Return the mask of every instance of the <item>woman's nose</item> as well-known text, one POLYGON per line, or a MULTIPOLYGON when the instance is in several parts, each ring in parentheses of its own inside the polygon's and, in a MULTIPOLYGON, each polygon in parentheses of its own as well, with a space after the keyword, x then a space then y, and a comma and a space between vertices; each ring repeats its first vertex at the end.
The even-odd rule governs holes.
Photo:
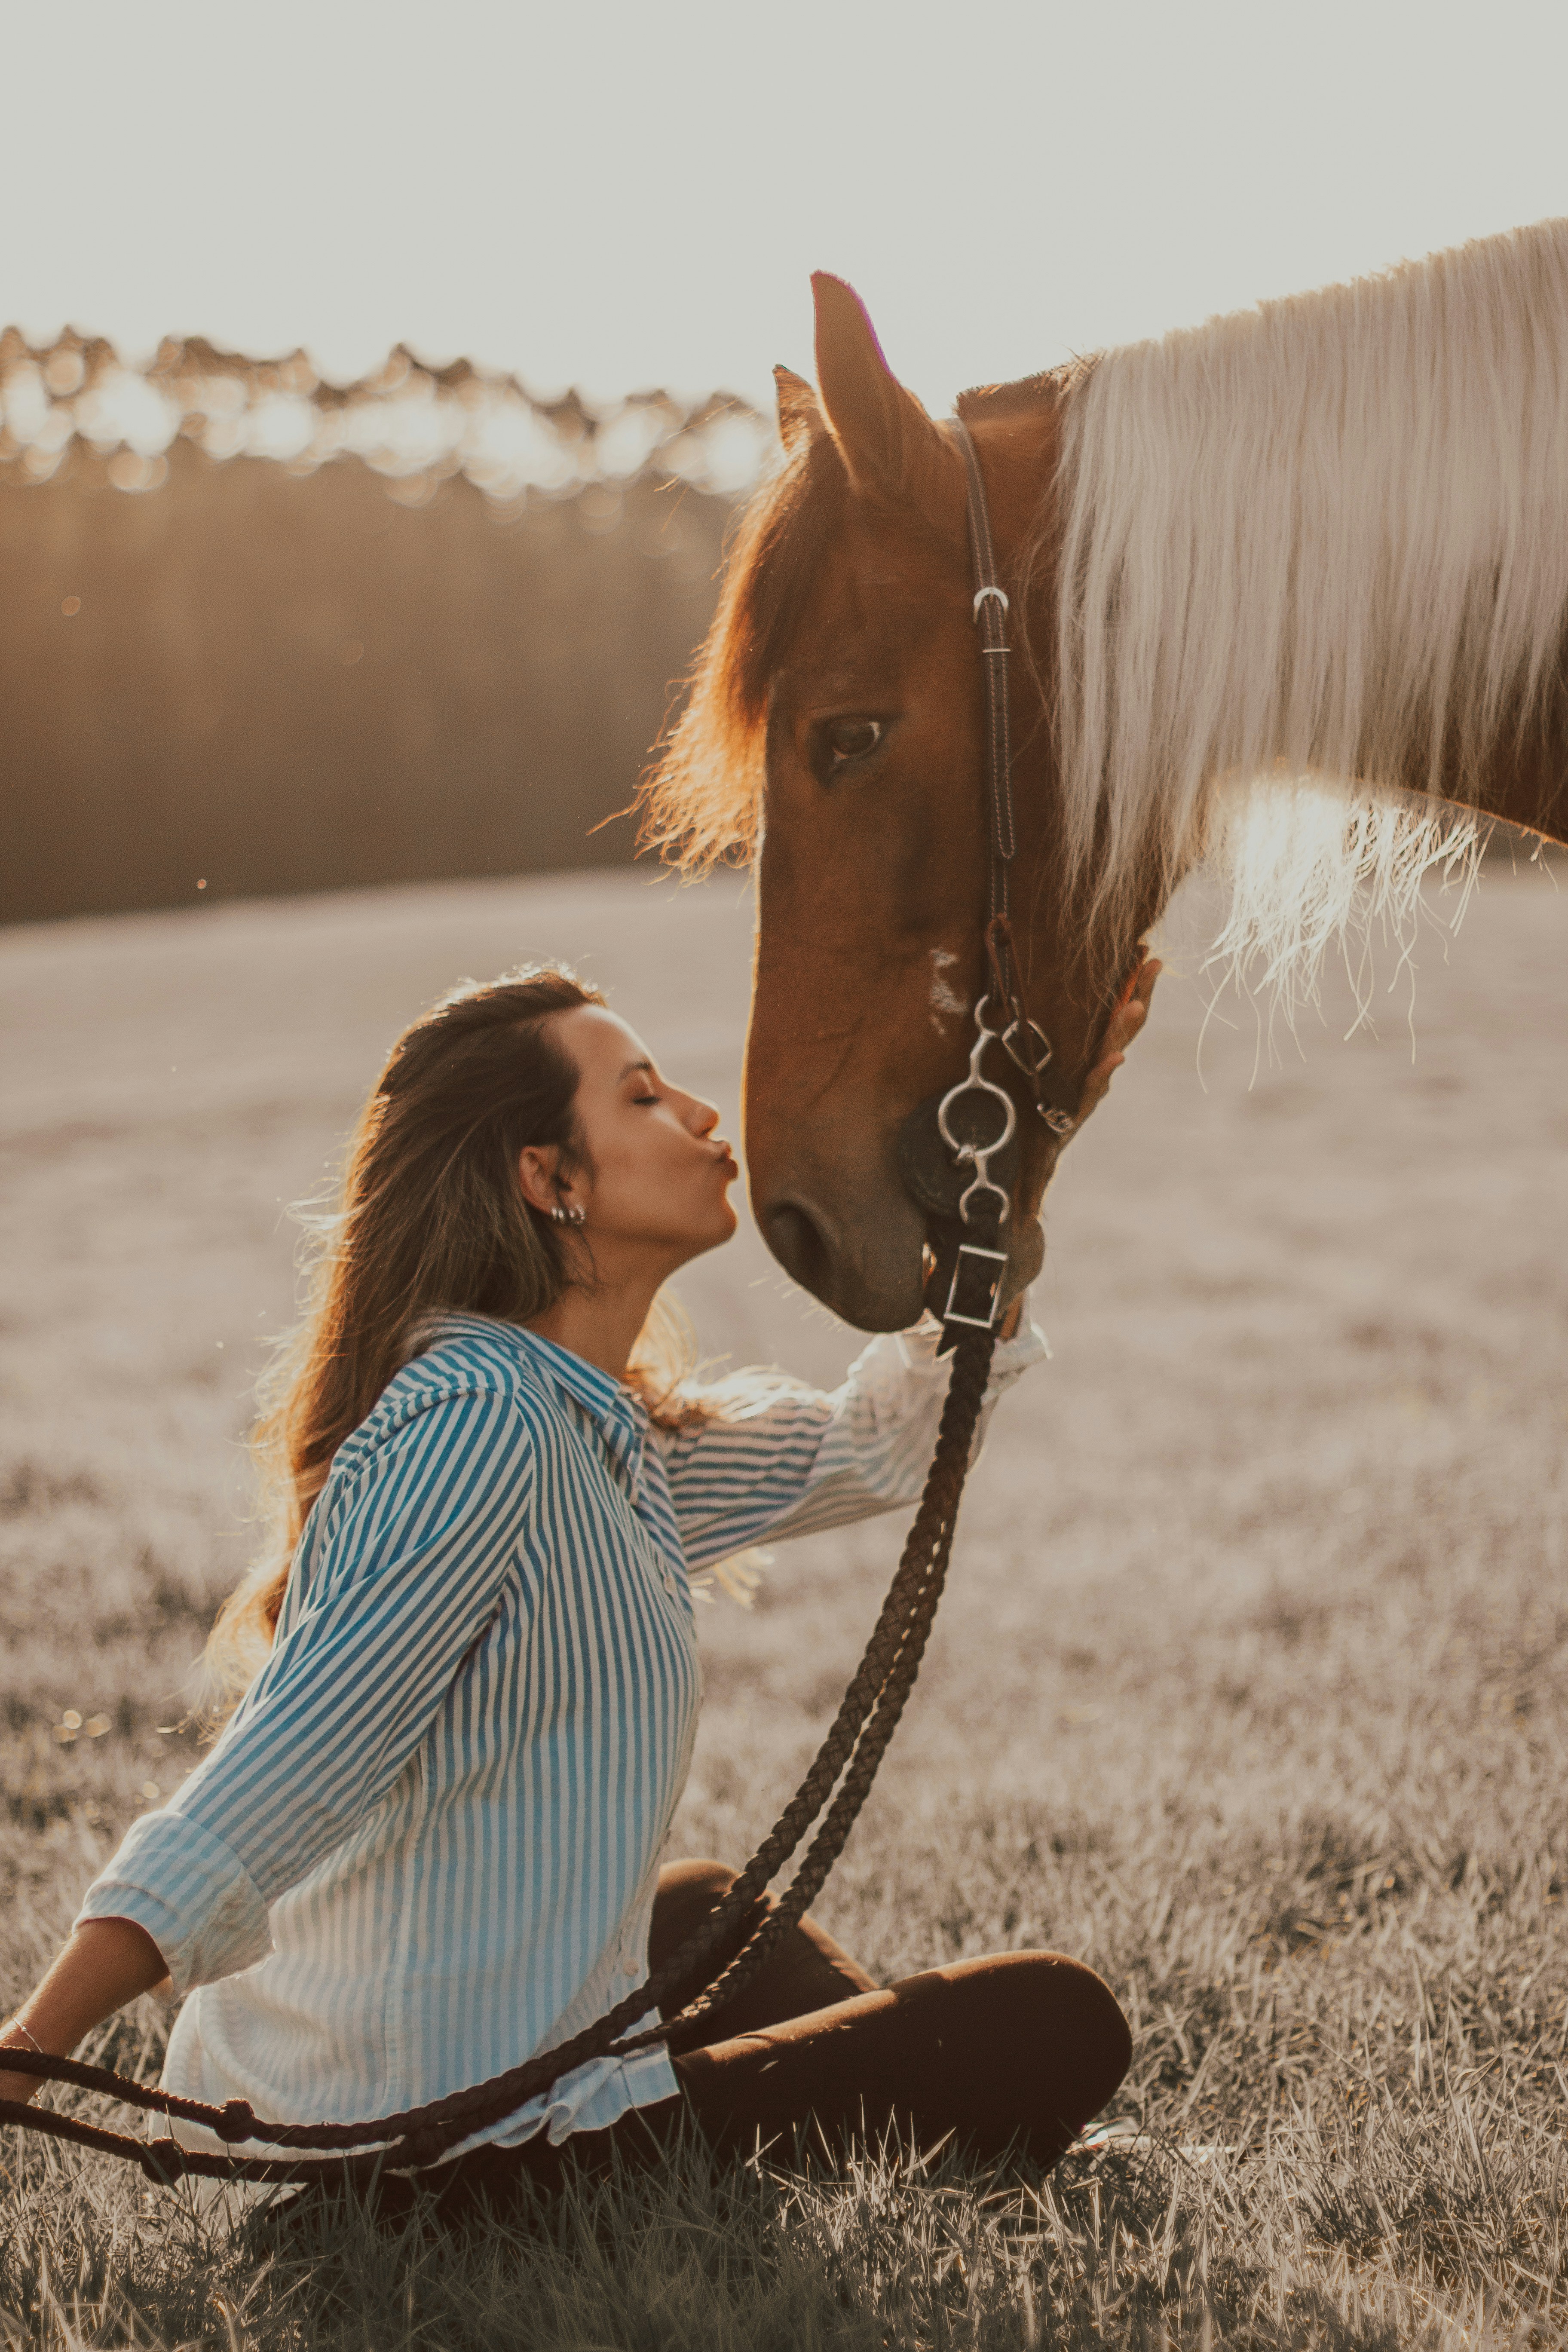
POLYGON ((691 1112, 689 1123, 693 1132, 700 1137, 707 1137, 719 1124, 720 1112, 717 1107, 700 1098, 693 1098, 691 1112))

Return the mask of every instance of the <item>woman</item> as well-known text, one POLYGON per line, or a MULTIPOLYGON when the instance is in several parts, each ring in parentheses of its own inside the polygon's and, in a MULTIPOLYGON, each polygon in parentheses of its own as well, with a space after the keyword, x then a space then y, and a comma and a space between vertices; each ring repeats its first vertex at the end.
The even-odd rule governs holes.
MULTIPOLYGON (((596 992, 561 970, 540 970, 457 992, 401 1037, 360 1121, 311 1307, 258 1440, 279 1492, 276 1549, 224 1608, 208 1650, 218 1681, 242 1696, 216 1743, 167 1806, 140 1818, 88 1895, 68 1945, 0 2042, 62 2054, 118 2006, 166 1979, 183 1999, 163 2078, 171 2089, 290 2121, 368 2119, 461 2090, 576 2033, 623 1998, 700 1919, 731 1878, 719 1864, 658 1863, 689 1764, 700 1690, 688 1574, 748 1546, 887 1510, 917 1495, 947 1381, 929 1336, 875 1339, 832 1396, 742 1376, 703 1394, 659 1374, 648 1337, 658 1288, 682 1265, 731 1235, 736 1167, 711 1108, 674 1086, 596 992)), ((924 2139, 952 2131, 984 2154, 1016 2142, 1049 2163, 1121 2079, 1130 2044, 1116 2002, 1091 1971, 1047 1954, 960 1963, 881 1990, 809 1918, 715 2021, 708 2047, 583 2065, 432 2173, 447 2206, 581 2162, 653 2150, 690 2122, 721 2152, 816 2119, 830 2133, 897 2125, 924 2139)), ((1085 1094, 1091 1108, 1142 1017, 1155 967, 1146 965, 1085 1094)), ((988 1404, 1044 1348, 1033 1331, 999 1346, 988 1404)), ((0 2096, 27 2098, 34 2078, 0 2073, 0 2096)))

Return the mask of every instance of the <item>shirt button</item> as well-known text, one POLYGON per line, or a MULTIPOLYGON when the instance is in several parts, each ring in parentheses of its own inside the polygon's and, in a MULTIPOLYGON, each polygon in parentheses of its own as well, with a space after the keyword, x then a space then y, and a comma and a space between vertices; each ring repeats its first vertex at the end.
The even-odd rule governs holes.
POLYGON ((666 1592, 674 1598, 677 1593, 677 1586, 673 1577, 667 1570, 663 1574, 662 1580, 666 1592))

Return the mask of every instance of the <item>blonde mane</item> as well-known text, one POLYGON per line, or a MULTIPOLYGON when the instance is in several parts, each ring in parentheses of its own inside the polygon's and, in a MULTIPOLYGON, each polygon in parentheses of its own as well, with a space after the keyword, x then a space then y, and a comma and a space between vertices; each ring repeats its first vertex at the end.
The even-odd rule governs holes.
POLYGON ((1324 947, 1359 916, 1403 924, 1431 864, 1467 858, 1477 827, 1435 796, 1467 793, 1504 730, 1527 725, 1558 675, 1568 614, 1568 222, 1555 221, 1461 247, 1371 278, 1277 302, 1083 362, 1062 386, 1063 445, 1047 538, 1058 565, 1057 730, 1069 861, 1089 919, 1120 931, 1154 868, 1168 892, 1196 860, 1217 866, 1232 885, 1231 914, 1218 946, 1226 962, 1257 967, 1284 994, 1312 982, 1324 947))

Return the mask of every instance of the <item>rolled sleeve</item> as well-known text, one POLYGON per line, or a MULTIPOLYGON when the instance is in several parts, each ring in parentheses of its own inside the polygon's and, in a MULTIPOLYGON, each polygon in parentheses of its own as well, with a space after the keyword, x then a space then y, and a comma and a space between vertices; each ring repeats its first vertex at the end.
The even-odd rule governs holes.
POLYGON ((127 1918, 143 1929, 159 1948, 177 1995, 256 1964, 273 1949, 266 1903, 237 1854, 209 1830, 169 1809, 145 1815, 133 1824, 110 1864, 89 1888, 75 1924, 111 1917, 127 1918))

